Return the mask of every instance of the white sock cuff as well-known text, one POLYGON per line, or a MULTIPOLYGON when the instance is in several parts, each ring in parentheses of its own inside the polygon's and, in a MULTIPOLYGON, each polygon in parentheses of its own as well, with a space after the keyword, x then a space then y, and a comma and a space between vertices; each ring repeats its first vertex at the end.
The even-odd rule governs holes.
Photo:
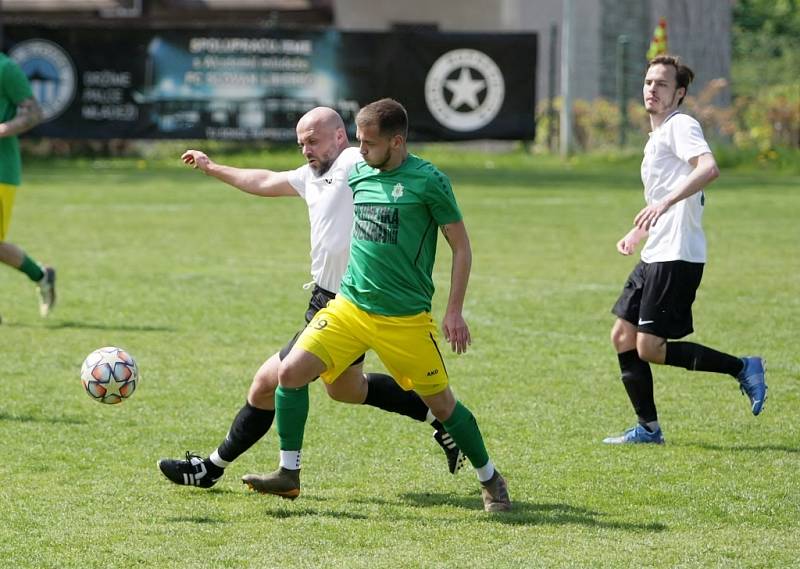
POLYGON ((215 450, 209 457, 210 462, 219 467, 224 468, 228 467, 231 463, 230 461, 226 461, 221 458, 217 450, 215 450))
POLYGON ((482 482, 486 482, 491 479, 495 472, 495 467, 490 459, 485 466, 476 469, 476 473, 479 481, 482 482))
POLYGON ((301 466, 301 450, 294 451, 290 451, 280 450, 280 467, 290 470, 299 470, 301 466))

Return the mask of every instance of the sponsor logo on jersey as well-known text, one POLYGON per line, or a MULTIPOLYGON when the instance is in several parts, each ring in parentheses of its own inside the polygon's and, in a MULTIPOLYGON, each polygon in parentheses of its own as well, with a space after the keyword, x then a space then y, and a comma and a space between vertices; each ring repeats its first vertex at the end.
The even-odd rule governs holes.
POLYGON ((427 372, 426 376, 431 377, 437 375, 438 375, 439 371, 438 369, 434 369, 427 372))
POLYGON ((42 109, 44 121, 49 121, 59 116, 71 104, 76 92, 76 72, 74 64, 68 54, 58 45, 48 40, 32 39, 18 43, 9 51, 9 55, 22 69, 28 78, 34 95, 42 109))
POLYGON ((394 199, 396 203, 398 199, 404 195, 404 187, 401 183, 397 183, 393 188, 392 192, 391 194, 394 199))
POLYGON ((436 60, 429 71, 425 81, 425 101, 432 115, 440 124, 454 131, 465 132, 477 130, 489 124, 499 112, 504 101, 505 89, 504 77, 500 69, 492 59, 481 51, 470 49, 458 49, 447 52, 436 60))
POLYGON ((380 206, 356 205, 354 209, 354 218, 353 239, 396 245, 399 227, 399 208, 380 206))

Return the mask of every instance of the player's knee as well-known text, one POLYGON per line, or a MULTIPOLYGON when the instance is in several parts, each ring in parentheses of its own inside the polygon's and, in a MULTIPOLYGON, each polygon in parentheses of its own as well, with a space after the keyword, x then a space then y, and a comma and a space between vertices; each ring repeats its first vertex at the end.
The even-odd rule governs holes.
POLYGON ((442 391, 434 395, 428 396, 422 396, 422 399, 429 408, 432 414, 439 420, 443 422, 450 418, 456 405, 456 399, 449 386, 442 391))
POLYGON ((338 381, 333 384, 326 384, 327 394, 334 400, 338 402, 352 404, 363 404, 366 395, 357 389, 342 389, 335 386, 338 381))
POLYGON ((368 387, 367 380, 362 371, 359 365, 350 368, 338 377, 333 383, 325 384, 326 390, 329 396, 334 400, 338 402, 353 404, 363 404, 367 396, 368 387))
POLYGON ((285 387, 294 388, 301 387, 310 382, 304 376, 302 367, 288 358, 281 362, 278 372, 278 382, 280 386, 285 387))
POLYGON ((624 325, 617 323, 611 328, 610 338, 613 345, 619 354, 634 349, 636 346, 636 334, 635 329, 630 330, 624 325))
POLYGON ((278 381, 279 385, 283 386, 288 385, 291 381, 294 375, 294 369, 292 365, 285 360, 283 360, 280 365, 278 372, 278 381))
POLYGON ((658 363, 656 356, 654 352, 647 348, 641 348, 637 347, 637 353, 640 359, 646 362, 651 363, 658 363))
POLYGON ((646 340, 641 336, 636 343, 637 354, 641 360, 652 363, 660 363, 660 351, 658 346, 652 342, 646 340))
POLYGON ((329 385, 326 383, 326 388, 328 395, 332 400, 343 403, 349 403, 353 404, 358 402, 353 400, 345 394, 339 392, 335 390, 331 390, 329 385))
POLYGON ((265 373, 260 370, 254 377, 249 390, 249 398, 253 398, 260 399, 273 397, 278 384, 278 376, 274 373, 265 373))

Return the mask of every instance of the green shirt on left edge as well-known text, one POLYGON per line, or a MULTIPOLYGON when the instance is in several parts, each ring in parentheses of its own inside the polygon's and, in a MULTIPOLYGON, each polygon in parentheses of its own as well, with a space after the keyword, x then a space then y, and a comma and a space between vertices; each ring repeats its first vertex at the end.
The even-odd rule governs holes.
POLYGON ((454 197, 449 179, 432 164, 410 153, 406 160, 394 170, 384 172, 371 167, 363 162, 356 165, 350 175, 348 182, 353 192, 354 206, 354 222, 348 266, 340 288, 342 295, 367 312, 388 316, 407 316, 430 310, 434 289, 432 276, 439 227, 460 221, 462 216, 454 197))
MULTIPOLYGON (((5 122, 13 119, 16 115, 18 105, 23 101, 33 96, 27 77, 19 66, 5 54, 0 53, 0 122, 5 122)), ((18 186, 21 180, 21 163, 18 136, 0 137, 0 183, 18 186)))

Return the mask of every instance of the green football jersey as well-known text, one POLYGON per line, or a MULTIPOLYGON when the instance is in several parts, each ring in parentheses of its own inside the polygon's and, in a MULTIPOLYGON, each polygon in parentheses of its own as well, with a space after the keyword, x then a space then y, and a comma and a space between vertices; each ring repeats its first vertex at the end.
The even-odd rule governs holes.
MULTIPOLYGON (((18 104, 33 96, 30 85, 26 76, 19 66, 4 54, 0 53, 0 123, 13 119, 16 115, 18 104)), ((21 161, 17 136, 0 137, 0 182, 16 186, 20 184, 21 161)))
POLYGON ((348 267, 342 281, 340 293, 365 311, 388 316, 411 315, 430 310, 434 287, 432 275, 440 226, 460 221, 462 216, 454 197, 449 179, 432 164, 410 153, 404 163, 393 170, 384 172, 373 168, 362 162, 355 166, 348 179, 354 198, 354 222, 348 267))

